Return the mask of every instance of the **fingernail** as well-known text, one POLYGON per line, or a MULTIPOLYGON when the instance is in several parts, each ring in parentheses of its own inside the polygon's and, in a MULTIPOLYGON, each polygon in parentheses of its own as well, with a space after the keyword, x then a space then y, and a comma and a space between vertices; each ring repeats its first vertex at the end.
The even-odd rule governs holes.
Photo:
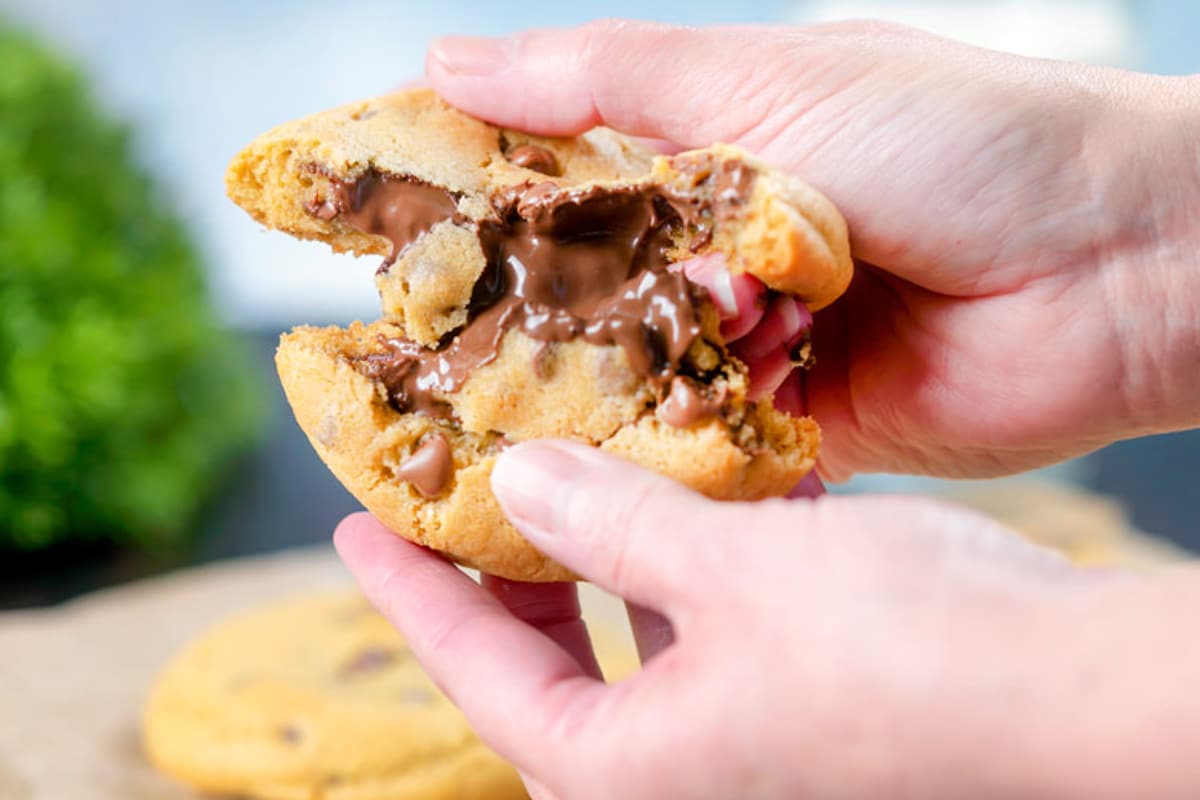
POLYGON ((567 487, 587 469, 587 463, 568 448, 555 442, 541 441, 518 445, 503 452, 497 460, 491 475, 491 484, 493 491, 510 520, 527 535, 551 536, 557 528, 559 505, 567 487))
POLYGON ((507 38, 502 38, 471 36, 450 36, 436 39, 431 43, 429 49, 430 55, 448 71, 454 74, 466 76, 483 76, 495 74, 506 68, 511 62, 512 41, 507 38))

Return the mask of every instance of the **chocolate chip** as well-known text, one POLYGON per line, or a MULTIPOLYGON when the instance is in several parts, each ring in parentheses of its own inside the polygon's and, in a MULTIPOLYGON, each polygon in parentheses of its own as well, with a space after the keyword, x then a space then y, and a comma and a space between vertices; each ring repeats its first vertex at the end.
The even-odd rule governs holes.
POLYGON ((295 745, 299 744, 304 738, 303 732, 300 727, 293 723, 288 723, 279 727, 276 733, 278 738, 282 741, 288 744, 295 745))
POLYGON ((449 444, 441 433, 435 432, 423 441, 418 449, 394 470, 396 477, 409 482, 423 496, 428 498, 435 497, 443 491, 454 475, 453 454, 449 444))
POLYGON ((391 649, 376 647, 368 647, 361 651, 338 671, 342 677, 354 677, 376 672, 399 660, 398 653, 391 649))
POLYGON ((338 210, 335 205, 318 194, 307 206, 307 210, 309 214, 323 221, 330 221, 338 214, 338 210))
POLYGON ((692 379, 682 376, 676 376, 670 385, 670 393, 659 406, 657 412, 660 419, 674 427, 686 427, 711 418, 719 412, 726 399, 727 391, 725 385, 715 388, 702 386, 692 379))
POLYGON ((550 176, 558 177, 562 174, 561 168, 555 154, 547 148, 532 144, 523 144, 515 147, 505 153, 507 160, 514 165, 550 176))
POLYGON ((544 381, 552 377, 553 371, 553 362, 551 352, 552 343, 548 342, 540 342, 532 357, 531 368, 535 377, 544 381))

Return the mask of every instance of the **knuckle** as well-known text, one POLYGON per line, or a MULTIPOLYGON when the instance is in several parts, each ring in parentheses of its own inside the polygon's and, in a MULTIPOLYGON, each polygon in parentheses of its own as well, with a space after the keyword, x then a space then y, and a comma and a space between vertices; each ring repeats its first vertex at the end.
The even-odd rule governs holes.
POLYGON ((598 753, 608 727, 604 722, 608 694, 601 692, 579 692, 575 679, 554 683, 540 694, 536 710, 529 720, 536 739, 540 743, 539 755, 543 760, 539 776, 557 796, 576 797, 587 793, 580 791, 586 766, 594 766, 601 760, 598 753))

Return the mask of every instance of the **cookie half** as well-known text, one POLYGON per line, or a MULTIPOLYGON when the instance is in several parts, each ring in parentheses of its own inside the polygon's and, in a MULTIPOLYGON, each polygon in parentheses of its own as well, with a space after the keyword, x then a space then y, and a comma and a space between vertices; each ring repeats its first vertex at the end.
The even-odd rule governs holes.
POLYGON ((385 319, 404 325, 409 338, 431 346, 466 322, 474 289, 488 266, 487 244, 480 246, 479 225, 497 222, 536 187, 540 196, 579 197, 610 192, 633 214, 640 200, 683 218, 669 237, 678 247, 671 254, 673 261, 710 251, 723 252, 732 271, 752 273, 771 288, 799 297, 813 312, 829 304, 847 288, 853 269, 844 219, 830 201, 796 177, 771 169, 740 149, 721 145, 668 157, 651 155, 634 141, 601 127, 574 138, 539 137, 495 127, 449 107, 430 90, 416 89, 364 101, 282 125, 255 140, 232 160, 225 177, 228 195, 260 223, 301 238, 325 241, 336 251, 385 257, 377 278, 385 319))
MULTIPOLYGON (((750 399, 746 367, 725 349, 718 314, 709 297, 672 265, 719 252, 733 271, 750 272, 788 301, 815 309, 832 301, 848 285, 851 269, 845 224, 825 197, 791 177, 774 171, 735 148, 720 145, 671 157, 651 157, 631 141, 602 129, 571 139, 547 139, 501 130, 452 109, 425 90, 388 96, 285 125, 263 136, 233 160, 227 178, 230 196, 261 222, 298 236, 326 241, 335 249, 385 257, 376 277, 384 307, 381 322, 342 329, 300 327, 282 339, 276 361, 297 420, 332 471, 368 509, 400 534, 487 572, 518 580, 562 580, 573 576, 527 544, 506 521, 488 487, 491 464, 504 446, 538 437, 566 437, 588 442, 675 478, 716 499, 754 499, 786 493, 814 464, 820 439, 816 423, 775 411, 769 398, 750 399)), ((808 362, 806 342, 796 338, 796 362, 808 362)))

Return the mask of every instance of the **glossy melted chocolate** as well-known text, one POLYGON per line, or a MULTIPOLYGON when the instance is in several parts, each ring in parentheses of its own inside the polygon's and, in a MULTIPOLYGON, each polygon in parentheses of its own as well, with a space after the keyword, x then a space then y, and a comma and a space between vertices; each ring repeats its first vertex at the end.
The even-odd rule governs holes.
POLYGON ((363 233, 383 236, 391 242, 393 248, 380 270, 386 270, 402 250, 435 225, 446 220, 462 221, 454 196, 445 190, 412 178, 398 178, 370 170, 354 182, 331 181, 331 195, 316 199, 308 206, 308 212, 323 220, 339 219, 347 225, 363 233))
MULTIPOLYGON (((495 360, 503 335, 512 327, 541 342, 563 342, 579 338, 594 344, 621 346, 633 370, 654 383, 660 395, 677 396, 664 420, 671 424, 690 424, 719 410, 720 403, 703 398, 692 384, 672 384, 684 356, 699 333, 696 289, 680 274, 666 269, 673 236, 685 224, 693 235, 710 236, 700 205, 692 199, 673 198, 654 186, 565 188, 548 183, 516 185, 494 199, 495 217, 477 224, 486 266, 473 291, 467 325, 434 351, 406 339, 385 340, 382 351, 361 358, 358 369, 384 384, 397 410, 451 418, 450 407, 434 395, 456 392, 473 370, 495 360)), ((371 171, 353 183, 334 182, 331 197, 312 203, 310 213, 325 219, 336 218, 355 229, 388 237, 394 246, 386 266, 410 243, 442 219, 461 221, 452 194, 408 177, 384 175, 371 171)), ((717 192, 735 193, 749 187, 740 171, 714 176, 717 192)))

